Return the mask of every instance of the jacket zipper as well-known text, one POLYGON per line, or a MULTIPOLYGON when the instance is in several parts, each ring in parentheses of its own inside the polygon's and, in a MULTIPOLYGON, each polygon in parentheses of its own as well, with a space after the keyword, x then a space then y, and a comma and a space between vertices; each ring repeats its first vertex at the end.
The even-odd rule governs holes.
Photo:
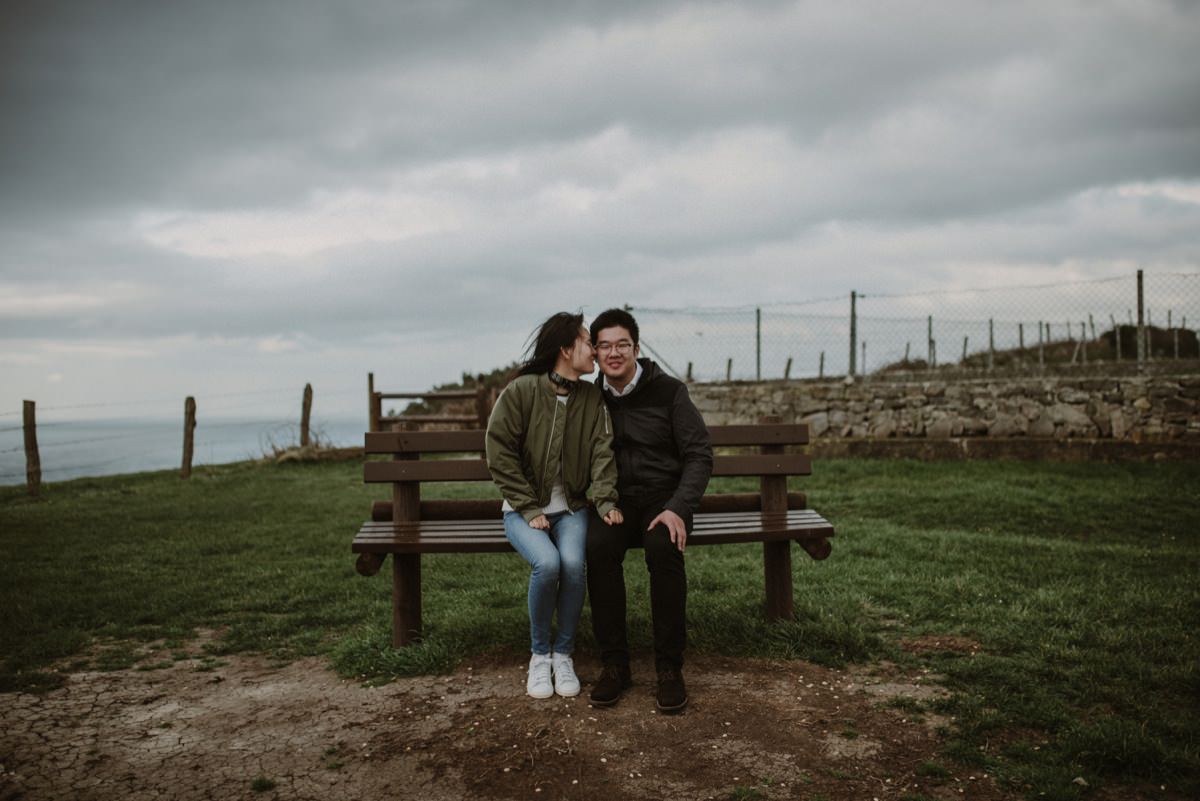
MULTIPOLYGON (((555 397, 554 402, 554 415, 552 419, 551 435, 547 443, 546 453, 544 459, 547 470, 543 475, 543 487, 553 486, 547 483, 549 463, 549 456, 556 428, 557 420, 560 404, 555 397)), ((560 462, 561 460, 561 448, 560 450, 560 462)), ((547 498, 547 503, 550 501, 547 498)))

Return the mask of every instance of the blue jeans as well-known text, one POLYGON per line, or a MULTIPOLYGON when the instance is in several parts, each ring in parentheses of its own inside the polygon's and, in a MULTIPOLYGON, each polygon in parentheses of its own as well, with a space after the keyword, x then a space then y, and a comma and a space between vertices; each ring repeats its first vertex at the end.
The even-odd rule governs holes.
POLYGON ((550 530, 533 529, 518 512, 506 512, 504 516, 505 533, 508 540, 532 567, 528 592, 532 653, 542 655, 553 653, 568 655, 573 653, 576 633, 585 595, 585 550, 588 521, 587 508, 574 512, 570 511, 548 515, 550 530), (558 632, 551 648, 552 622, 557 609, 558 632))

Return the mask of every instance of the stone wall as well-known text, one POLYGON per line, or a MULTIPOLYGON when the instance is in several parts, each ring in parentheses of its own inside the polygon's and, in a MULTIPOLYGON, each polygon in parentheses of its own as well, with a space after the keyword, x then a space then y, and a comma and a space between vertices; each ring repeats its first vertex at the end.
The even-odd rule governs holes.
POLYGON ((750 423, 765 415, 778 415, 786 422, 807 422, 813 439, 943 439, 964 437, 1069 439, 1082 438, 1140 442, 1200 440, 1200 375, 1158 375, 1138 376, 1017 377, 956 380, 853 380, 745 382, 690 385, 691 395, 709 424, 750 423))

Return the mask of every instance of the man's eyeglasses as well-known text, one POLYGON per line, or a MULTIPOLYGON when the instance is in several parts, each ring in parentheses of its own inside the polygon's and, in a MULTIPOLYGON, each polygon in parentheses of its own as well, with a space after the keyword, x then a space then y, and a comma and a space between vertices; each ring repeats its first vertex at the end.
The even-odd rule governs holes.
POLYGON ((632 350, 634 345, 631 341, 623 340, 616 343, 604 342, 598 344, 595 349, 600 355, 606 355, 614 350, 621 355, 628 355, 632 350))

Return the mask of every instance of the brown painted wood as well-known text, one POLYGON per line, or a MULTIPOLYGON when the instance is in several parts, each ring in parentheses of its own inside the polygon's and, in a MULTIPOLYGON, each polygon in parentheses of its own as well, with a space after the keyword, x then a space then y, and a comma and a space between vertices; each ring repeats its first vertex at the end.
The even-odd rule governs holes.
POLYGON ((421 565, 420 552, 393 554, 393 647, 402 647, 420 641, 422 628, 421 565))
POLYGON ((385 416, 380 418, 381 425, 389 425, 401 423, 439 423, 462 424, 475 424, 477 420, 477 415, 440 415, 436 414, 424 415, 413 414, 412 415, 385 416))
POLYGON ((484 452, 484 431, 475 430, 465 431, 411 431, 367 432, 364 437, 364 449, 367 454, 407 453, 484 452))
MULTIPOLYGON (((794 615, 791 553, 789 540, 763 542, 765 598, 765 611, 767 619, 771 621, 792 619, 794 615)), ((785 476, 773 475, 763 475, 760 482, 763 514, 784 512, 787 508, 787 480, 785 476)), ((781 455, 784 450, 783 444, 771 444, 761 445, 761 452, 765 455, 781 455)), ((779 418, 763 418, 760 422, 766 430, 772 428, 779 418)))
POLYGON ((381 414, 381 402, 377 394, 374 389, 374 377, 373 372, 368 372, 368 432, 374 432, 379 430, 379 418, 381 414))
MULTIPOLYGON (((750 535, 765 531, 796 531, 829 524, 814 510, 795 510, 781 513, 726 513, 697 515, 694 524, 696 531, 705 532, 725 531, 750 535)), ((395 523, 388 521, 371 521, 364 523, 359 532, 359 537, 376 536, 381 537, 421 535, 437 536, 448 533, 474 535, 492 534, 503 531, 503 521, 497 518, 466 520, 444 520, 438 521, 424 520, 395 523)))
MULTIPOLYGON (((393 645, 399 648, 420 639, 421 625, 421 566, 419 553, 395 554, 393 558, 393 645)), ((420 503, 420 484, 415 481, 396 481, 393 485, 393 520, 401 524, 419 521, 420 503)), ((396 453, 394 465, 419 464, 419 455, 410 453, 396 453)))
POLYGON ((798 476, 811 474, 811 458, 805 454, 779 454, 765 455, 752 454, 748 455, 716 456, 714 462, 713 475, 721 477, 774 475, 783 476, 793 475, 798 476))
POLYGON ((377 574, 381 568, 386 556, 386 553, 361 552, 356 562, 356 570, 360 575, 367 576, 373 576, 377 574))
POLYGON ((709 426, 710 441, 714 447, 733 446, 781 445, 803 445, 809 443, 809 432, 807 424, 777 424, 709 426))
POLYGON ((477 390, 454 390, 423 392, 383 392, 377 393, 381 399, 411 399, 434 400, 463 400, 476 398, 477 390))
MULTIPOLYGON (((365 523, 352 544, 352 552, 383 554, 475 552, 507 552, 513 550, 504 536, 502 524, 495 520, 481 520, 441 526, 425 521, 394 525, 390 523, 365 523)), ((695 531, 689 538, 689 544, 699 545, 756 542, 778 542, 786 544, 790 540, 816 544, 834 535, 832 526, 818 514, 808 509, 780 515, 747 515, 745 520, 730 521, 726 515, 697 516, 695 531)))
POLYGON ((185 400, 185 408, 183 454, 180 477, 186 479, 191 476, 194 445, 194 431, 196 424, 196 403, 193 396, 188 396, 185 400))
POLYGON ((309 430, 311 410, 313 394, 311 384, 306 383, 303 394, 301 423, 300 428, 300 447, 306 447, 309 445, 309 430))
MULTIPOLYGON (((420 519, 424 521, 484 519, 491 518, 500 519, 502 502, 498 499, 447 499, 443 500, 421 500, 420 505, 420 519)), ((760 511, 761 497, 759 493, 724 493, 701 496, 700 513, 760 511)), ((392 520, 392 503, 385 501, 374 501, 371 508, 371 521, 386 522, 392 520)), ((806 508, 806 495, 802 492, 788 492, 787 497, 787 508, 793 510, 806 508)))
POLYGON ((31 400, 23 400, 23 427, 24 449, 26 457, 26 482, 27 494, 32 497, 40 496, 41 475, 40 458, 36 434, 36 402, 31 400))
MULTIPOLYGON (((491 476, 483 459, 472 459, 372 461, 364 463, 364 482, 369 483, 382 483, 400 481, 491 481, 491 476)), ((770 455, 750 454, 714 457, 713 475, 721 477, 740 476, 768 476, 809 475, 811 471, 811 458, 804 454, 774 454, 770 455)))
MULTIPOLYGON (((367 453, 419 452, 424 453, 447 452, 482 452, 485 447, 485 432, 481 430, 462 431, 407 431, 366 433, 365 448, 367 453)), ((804 424, 781 424, 768 426, 748 425, 710 426, 708 430, 713 446, 801 445, 809 442, 808 426, 804 424)), ((399 416, 393 420, 414 420, 420 418, 399 416)))

